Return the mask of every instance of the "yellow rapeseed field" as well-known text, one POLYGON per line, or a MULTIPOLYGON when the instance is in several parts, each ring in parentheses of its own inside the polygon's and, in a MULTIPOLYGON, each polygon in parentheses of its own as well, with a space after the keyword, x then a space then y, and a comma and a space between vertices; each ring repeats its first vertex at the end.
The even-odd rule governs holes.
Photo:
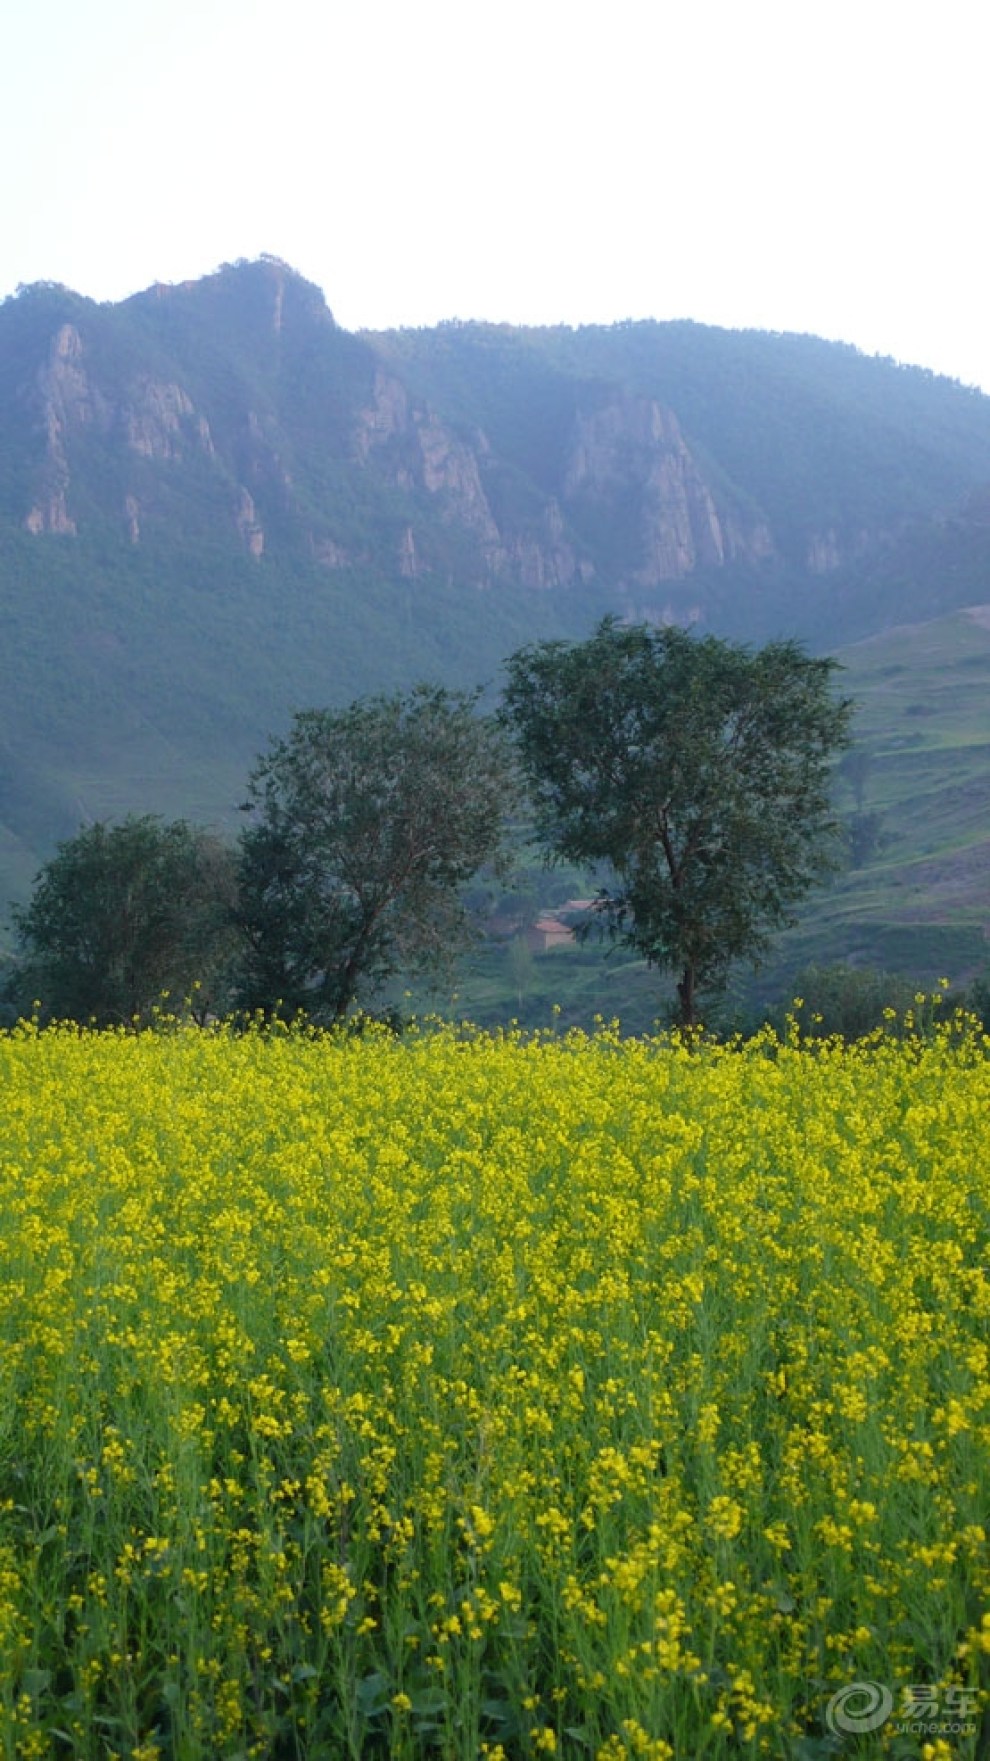
POLYGON ((990 1044, 958 1030, 849 1048, 760 1039, 738 1047, 442 1030, 331 1039, 302 1031, 97 1033, 24 1024, 0 1042, 0 1754, 6 1757, 259 1758, 671 1758, 979 1755, 990 1660, 990 1154, 990 1044))

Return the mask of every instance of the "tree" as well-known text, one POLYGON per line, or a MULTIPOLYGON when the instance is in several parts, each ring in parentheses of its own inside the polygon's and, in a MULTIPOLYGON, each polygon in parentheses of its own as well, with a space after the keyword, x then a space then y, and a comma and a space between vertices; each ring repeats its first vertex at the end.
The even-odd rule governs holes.
POLYGON ((20 950, 6 988, 22 1011, 37 998, 48 1016, 111 1025, 147 1018, 166 992, 174 1007, 193 995, 199 1018, 218 1001, 217 991, 234 948, 235 855, 214 836, 183 821, 164 823, 154 816, 130 817, 113 826, 97 821, 63 844, 37 877, 29 904, 12 912, 20 950))
POLYGON ((721 990, 733 960, 758 958, 768 945, 770 931, 792 920, 791 907, 830 866, 837 825, 830 813, 830 762, 845 740, 851 704, 833 698, 830 687, 836 662, 808 657, 795 642, 775 642, 755 652, 710 636, 697 638, 678 628, 624 627, 607 618, 586 643, 543 642, 511 656, 502 712, 532 792, 537 831, 552 859, 610 866, 597 903, 598 924, 653 965, 676 971, 680 1023, 695 1023, 698 992, 721 990))
POLYGON ((241 971, 240 998, 245 1007, 292 1013, 301 1009, 317 1020, 339 1022, 354 1004, 366 1004, 387 980, 399 973, 444 974, 470 934, 470 921, 459 891, 487 862, 499 860, 503 822, 513 795, 506 740, 492 721, 476 714, 477 698, 422 685, 409 694, 359 700, 343 712, 309 711, 296 715, 289 737, 276 743, 251 775, 247 807, 256 817, 241 839, 241 915, 247 950, 241 971))
MULTIPOLYGON (((803 1000, 802 1029, 823 1038, 836 1033, 848 1040, 858 1039, 885 1025, 888 1010, 900 1018, 912 1007, 919 984, 905 975, 871 968, 858 968, 845 963, 824 966, 810 965, 800 970, 790 987, 792 996, 803 1000)), ((783 1032, 793 1008, 793 999, 786 1008, 778 1011, 774 1024, 783 1032)))
POLYGON ((534 955, 524 934, 516 934, 508 945, 508 962, 510 978, 516 997, 518 1012, 522 1014, 524 1003, 533 983, 536 969, 534 955))

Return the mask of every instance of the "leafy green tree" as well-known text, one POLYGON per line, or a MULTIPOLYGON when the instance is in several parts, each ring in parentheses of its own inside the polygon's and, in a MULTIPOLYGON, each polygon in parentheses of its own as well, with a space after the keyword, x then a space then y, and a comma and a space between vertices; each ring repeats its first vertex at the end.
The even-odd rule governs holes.
POLYGON ((63 843, 39 873, 28 905, 12 911, 19 950, 6 986, 7 995, 22 1012, 38 999, 46 1016, 111 1025, 147 1019, 166 993, 170 1007, 179 1008, 187 997, 198 1019, 221 1004, 224 973, 234 951, 235 855, 214 836, 181 820, 166 824, 154 816, 130 817, 113 826, 97 821, 63 843))
POLYGON ((514 794, 506 742, 493 722, 476 714, 476 697, 423 685, 409 693, 358 700, 343 712, 309 711, 297 714, 288 738, 277 742, 251 775, 247 807, 255 817, 241 838, 241 919, 246 941, 239 993, 243 1006, 289 1013, 302 1009, 315 1020, 337 1022, 355 1005, 366 1006, 387 981, 398 974, 444 976, 472 932, 461 890, 486 863, 499 861, 503 823, 514 794))
POLYGON ((795 642, 774 642, 755 652, 713 637, 695 638, 679 628, 624 627, 607 618, 585 643, 543 642, 511 656, 502 713, 532 792, 536 829, 552 859, 610 866, 596 907, 599 925, 652 964, 676 971, 680 1022, 694 1024, 699 992, 721 990, 733 960, 759 958, 775 929, 792 920, 792 907, 833 863, 837 824, 830 811, 830 766, 834 752, 845 744, 851 705, 832 696, 833 660, 809 658, 795 642))
MULTIPOLYGON (((837 1034, 848 1040, 864 1037, 880 1027, 890 1024, 891 1012, 898 1021, 912 1007, 918 988, 917 982, 903 975, 876 969, 854 967, 843 962, 825 966, 811 965, 799 971, 791 987, 792 996, 802 1000, 799 1021, 804 1031, 822 1037, 837 1034)), ((783 1032, 793 1007, 792 1001, 786 1009, 779 1010, 774 1024, 783 1032)))
POLYGON ((508 968, 519 1014, 522 1014, 525 1000, 533 984, 536 969, 534 956, 524 934, 516 934, 508 945, 508 968))

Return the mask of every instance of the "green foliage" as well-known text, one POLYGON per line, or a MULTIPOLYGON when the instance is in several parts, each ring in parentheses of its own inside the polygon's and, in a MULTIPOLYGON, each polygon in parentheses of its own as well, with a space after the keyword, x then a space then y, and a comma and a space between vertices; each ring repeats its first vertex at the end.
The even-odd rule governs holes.
POLYGON ((845 739, 851 705, 831 697, 832 661, 810 658, 795 643, 774 643, 755 653, 712 637, 697 639, 676 628, 622 627, 607 618, 583 644, 542 643, 511 657, 504 711, 533 795, 537 830, 553 855, 577 862, 608 862, 615 875, 600 891, 597 915, 609 934, 655 965, 677 970, 681 1021, 693 1023, 698 990, 720 991, 733 960, 757 958, 768 946, 770 931, 792 920, 792 907, 830 866, 829 843, 837 828, 829 813, 830 760, 845 739))
POLYGON ((486 863, 497 861, 512 788, 507 753, 496 728, 474 712, 477 698, 423 685, 409 693, 354 702, 345 712, 309 711, 296 715, 289 737, 276 743, 251 776, 248 805, 256 815, 241 841, 241 918, 247 945, 240 978, 240 1000, 246 1008, 293 1013, 302 1008, 316 1020, 339 1021, 354 1003, 367 1004, 396 973, 443 973, 470 935, 470 924, 460 891, 486 863))
POLYGON ((182 821, 166 824, 153 816, 130 817, 112 828, 98 821, 64 843, 38 876, 29 905, 13 910, 21 957, 14 963, 5 987, 8 1001, 25 1014, 39 1001, 45 1017, 115 1026, 149 1018, 156 1007, 181 1008, 187 997, 198 1019, 223 1003, 225 974, 234 950, 235 867, 232 852, 209 834, 182 821))
POLYGON ((983 1024, 985 1032, 990 1032, 990 967, 987 967, 973 980, 964 997, 965 1007, 973 1013, 983 1024))
MULTIPOLYGON (((840 1036, 847 1040, 855 1040, 908 1015, 914 1003, 917 987, 914 981, 902 974, 836 963, 832 965, 804 967, 794 979, 794 999, 800 1001, 795 1013, 805 1031, 816 1037, 840 1036)), ((790 1008, 777 1011, 775 1023, 783 1032, 790 1008)))

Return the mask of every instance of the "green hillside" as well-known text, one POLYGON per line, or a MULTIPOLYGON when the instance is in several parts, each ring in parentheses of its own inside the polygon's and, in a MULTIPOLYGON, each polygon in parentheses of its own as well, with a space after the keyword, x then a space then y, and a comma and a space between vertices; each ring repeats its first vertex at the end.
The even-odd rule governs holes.
POLYGON ((190 551, 148 545, 135 559, 86 539, 50 539, 42 551, 33 539, 18 533, 0 535, 0 616, 3 620, 6 687, 0 699, 0 894, 20 895, 56 839, 71 835, 83 820, 149 810, 231 827, 251 763, 273 734, 282 734, 297 706, 344 704, 351 696, 434 677, 467 688, 496 676, 502 657, 529 635, 555 635, 562 625, 554 606, 509 589, 481 620, 456 587, 433 580, 397 605, 393 587, 371 575, 343 580, 308 565, 246 561, 219 548, 190 551))
MULTIPOLYGON (((912 954, 921 975, 934 976, 940 945, 944 950, 944 969, 953 979, 983 957, 983 931, 990 926, 990 607, 984 604, 928 623, 904 626, 863 641, 839 654, 847 671, 842 683, 859 702, 855 733, 864 762, 859 787, 865 812, 879 815, 879 847, 862 868, 851 872, 816 913, 816 925, 804 935, 826 934, 892 965, 905 966, 912 954)), ((847 775, 842 798, 847 811, 857 810, 857 789, 847 775)))

